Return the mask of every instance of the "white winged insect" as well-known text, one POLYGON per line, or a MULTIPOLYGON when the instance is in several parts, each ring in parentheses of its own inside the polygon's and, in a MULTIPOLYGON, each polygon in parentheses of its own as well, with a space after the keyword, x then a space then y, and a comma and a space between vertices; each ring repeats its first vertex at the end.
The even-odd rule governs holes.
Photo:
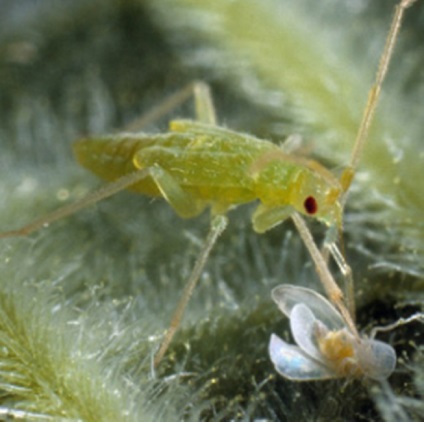
POLYGON ((351 330, 342 316, 330 302, 321 295, 310 289, 287 284, 273 288, 272 297, 280 309, 290 320, 290 326, 292 334, 297 345, 289 344, 273 333, 269 345, 270 357, 278 373, 286 378, 297 381, 323 380, 332 378, 353 377, 366 377, 377 380, 383 380, 390 376, 396 366, 396 354, 393 348, 386 343, 359 335, 351 330))
MULTIPOLYGON (((396 363, 396 353, 390 345, 359 334, 355 324, 353 292, 353 281, 351 271, 340 252, 332 254, 340 268, 345 275, 350 286, 346 298, 331 274, 325 258, 318 249, 303 219, 298 214, 292 214, 292 219, 313 259, 320 280, 323 285, 329 301, 311 289, 286 284, 276 287, 272 292, 272 296, 282 312, 290 319, 290 326, 296 345, 287 343, 274 334, 271 337, 269 348, 270 357, 277 371, 286 378, 297 381, 320 380, 347 377, 364 377, 376 380, 383 380, 389 377, 394 370, 396 363)), ((396 8, 395 13, 377 73, 375 83, 370 91, 368 101, 358 135, 359 140, 365 138, 376 107, 377 101, 399 30, 404 12, 415 0, 401 0, 396 8)), ((375 328, 373 332, 386 331, 415 320, 423 320, 423 314, 417 314, 405 320, 400 320, 388 327, 375 328)), ((338 251, 337 245, 330 241, 329 248, 333 251, 338 251)), ((359 152, 355 150, 353 163, 360 156, 359 152)))

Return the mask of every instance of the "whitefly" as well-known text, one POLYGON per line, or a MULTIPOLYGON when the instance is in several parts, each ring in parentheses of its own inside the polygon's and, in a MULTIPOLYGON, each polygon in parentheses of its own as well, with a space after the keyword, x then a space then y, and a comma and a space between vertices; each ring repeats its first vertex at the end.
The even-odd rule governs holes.
POLYGON ((272 297, 280 309, 290 320, 290 326, 293 337, 296 344, 289 344, 273 333, 269 345, 269 353, 276 370, 284 377, 295 381, 322 380, 334 378, 350 377, 354 378, 363 377, 378 380, 386 379, 394 370, 396 363, 396 352, 389 344, 363 336, 359 336, 351 330, 335 307, 326 298, 310 289, 286 284, 275 287, 272 292, 272 297))

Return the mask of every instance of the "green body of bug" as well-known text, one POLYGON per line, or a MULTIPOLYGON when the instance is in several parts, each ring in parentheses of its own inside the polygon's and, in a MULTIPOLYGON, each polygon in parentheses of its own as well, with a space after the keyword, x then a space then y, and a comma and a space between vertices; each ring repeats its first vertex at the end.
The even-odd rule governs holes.
POLYGON ((260 202, 252 217, 253 226, 256 232, 261 233, 281 223, 298 212, 316 218, 329 226, 341 228, 341 198, 344 190, 339 180, 317 162, 286 153, 278 145, 246 134, 238 133, 216 125, 215 113, 208 86, 198 81, 175 94, 141 119, 140 126, 163 114, 194 94, 197 120, 171 120, 169 132, 160 134, 127 133, 87 138, 77 141, 74 145, 74 152, 79 163, 110 183, 104 187, 76 201, 35 220, 16 230, 0 233, 0 238, 15 236, 25 236, 49 224, 125 189, 151 196, 163 197, 181 218, 190 218, 200 214, 207 207, 211 208, 211 225, 209 233, 196 261, 161 346, 154 360, 154 366, 158 365, 165 353, 181 321, 185 308, 202 272, 214 243, 227 225, 226 213, 233 207, 256 200, 260 202))
POLYGON ((278 146, 270 142, 213 125, 187 120, 172 121, 169 133, 152 135, 144 134, 123 134, 101 138, 87 138, 79 141, 73 146, 78 162, 105 180, 113 181, 128 173, 143 169, 153 169, 149 176, 133 185, 130 190, 152 196, 164 196, 180 216, 185 218, 194 217, 203 211, 206 206, 211 206, 212 214, 223 214, 232 207, 258 199, 261 203, 253 217, 255 231, 263 232, 284 220, 295 210, 303 214, 313 216, 329 225, 340 223, 340 206, 338 200, 341 190, 339 182, 330 172, 314 161, 297 158, 287 154, 278 146), (188 203, 181 205, 180 201, 175 202, 173 196, 174 187, 184 193, 188 203), (166 179, 159 178, 157 173, 166 174, 166 179))
MULTIPOLYGON (((357 340, 359 336, 354 321, 353 282, 350 269, 335 244, 335 240, 329 238, 328 249, 346 276, 349 283, 347 307, 343 294, 329 271, 326 260, 317 247, 305 223, 299 214, 312 216, 329 226, 341 229, 343 204, 361 155, 378 101, 383 81, 387 71, 404 12, 416 0, 401 0, 396 9, 377 72, 375 82, 371 88, 349 162, 339 180, 317 162, 285 153, 281 148, 273 143, 217 126, 215 112, 207 85, 197 82, 189 85, 138 120, 138 127, 163 115, 194 94, 197 121, 177 120, 171 122, 169 132, 164 134, 123 134, 79 140, 74 147, 76 157, 82 165, 111 183, 79 200, 63 207, 18 229, 0 233, 0 237, 25 236, 51 223, 127 188, 151 196, 163 196, 180 217, 189 218, 200 214, 207 206, 211 207, 212 215, 210 231, 196 261, 161 345, 154 359, 154 368, 161 361, 181 321, 185 308, 198 281, 214 244, 227 225, 226 212, 231 208, 257 199, 261 202, 252 216, 254 231, 263 232, 291 217, 311 255, 328 296, 357 340)), ((287 360, 279 354, 280 363, 287 364, 287 360)))

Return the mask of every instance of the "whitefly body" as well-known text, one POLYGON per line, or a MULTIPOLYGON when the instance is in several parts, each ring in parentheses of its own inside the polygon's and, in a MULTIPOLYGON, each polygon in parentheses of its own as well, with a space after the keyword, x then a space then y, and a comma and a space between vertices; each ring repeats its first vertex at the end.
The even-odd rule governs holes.
POLYGON ((269 346, 269 351, 271 359, 277 371, 286 378, 298 381, 321 380, 333 378, 350 377, 355 378, 362 377, 379 380, 388 378, 396 366, 396 353, 391 346, 383 342, 365 337, 359 337, 351 332, 341 315, 331 303, 322 296, 310 289, 291 285, 281 285, 272 290, 272 297, 279 308, 290 320, 290 327, 296 345, 287 343, 276 335, 272 334, 269 346))

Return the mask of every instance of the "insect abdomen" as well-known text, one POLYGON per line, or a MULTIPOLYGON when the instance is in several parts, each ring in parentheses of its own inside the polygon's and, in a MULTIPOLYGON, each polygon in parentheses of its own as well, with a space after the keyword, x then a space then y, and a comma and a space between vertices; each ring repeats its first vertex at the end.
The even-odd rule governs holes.
MULTIPOLYGON (((99 177, 107 181, 114 181, 125 175, 138 170, 133 163, 133 158, 136 153, 154 142, 152 137, 145 137, 140 135, 122 134, 124 135, 106 137, 92 138, 87 138, 77 141, 73 146, 74 153, 78 162, 84 167, 91 171, 99 177)), ((157 197, 160 193, 151 178, 147 178, 128 189, 130 190, 157 197)))

